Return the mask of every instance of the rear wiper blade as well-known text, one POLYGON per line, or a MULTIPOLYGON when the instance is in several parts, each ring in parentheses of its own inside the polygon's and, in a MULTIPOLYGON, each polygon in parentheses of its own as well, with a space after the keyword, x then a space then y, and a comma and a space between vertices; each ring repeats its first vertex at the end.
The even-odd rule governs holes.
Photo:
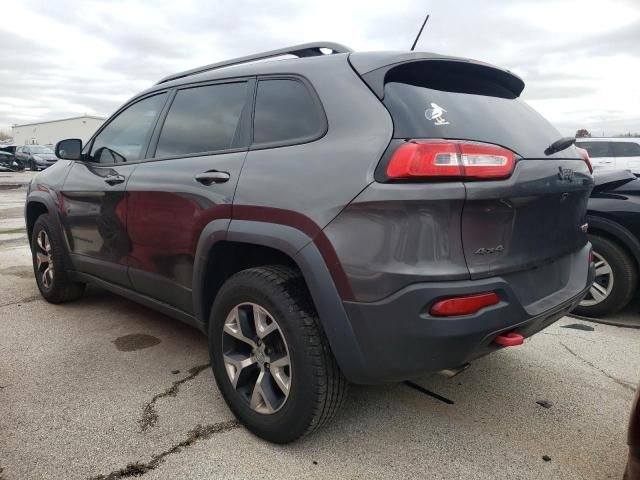
POLYGON ((545 155, 550 155, 557 152, 564 150, 568 148, 575 143, 576 140, 575 137, 564 137, 554 142, 548 147, 544 151, 545 155))

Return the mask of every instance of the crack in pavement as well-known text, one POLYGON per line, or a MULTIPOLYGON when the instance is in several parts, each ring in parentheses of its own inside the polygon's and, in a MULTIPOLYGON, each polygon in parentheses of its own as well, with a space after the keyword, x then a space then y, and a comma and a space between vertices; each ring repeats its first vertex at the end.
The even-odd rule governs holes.
POLYGON ((23 304, 32 302, 37 300, 41 297, 39 296, 31 296, 33 297, 28 297, 14 302, 10 302, 2 304, 0 304, 0 308, 8 306, 23 304))
POLYGON ((596 343, 593 339, 589 338, 586 338, 580 335, 576 334, 569 334, 571 335, 565 334, 546 332, 541 332, 542 335, 559 336, 559 337, 570 338, 575 338, 591 343, 596 343))
POLYGON ((560 343, 569 353, 589 366, 594 369, 598 371, 617 384, 630 391, 635 393, 635 386, 623 380, 621 380, 613 376, 604 370, 596 366, 596 365, 579 355, 566 345, 562 341, 560 343))
POLYGON ((138 421, 142 432, 144 432, 151 427, 156 425, 159 417, 155 407, 156 402, 162 398, 169 397, 175 397, 179 391, 180 385, 195 378, 197 375, 210 366, 209 364, 192 367, 189 371, 189 375, 179 380, 173 382, 172 386, 161 393, 155 395, 143 408, 142 416, 138 421))
POLYGON ((118 480, 123 478, 136 477, 141 476, 158 467, 164 460, 168 456, 179 452, 183 449, 191 446, 200 440, 210 439, 213 435, 226 432, 240 427, 240 423, 236 420, 231 420, 203 426, 198 425, 190 431, 186 439, 159 454, 153 456, 149 462, 143 463, 139 462, 129 463, 126 467, 113 471, 108 474, 89 477, 89 480, 118 480))

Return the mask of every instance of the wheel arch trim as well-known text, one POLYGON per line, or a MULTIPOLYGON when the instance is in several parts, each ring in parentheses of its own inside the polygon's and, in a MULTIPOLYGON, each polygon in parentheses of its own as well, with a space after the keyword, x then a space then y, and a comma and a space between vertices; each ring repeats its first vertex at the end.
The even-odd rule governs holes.
MULTIPOLYGON (((31 243, 31 232, 29 230, 29 207, 35 204, 41 205, 45 208, 46 212, 50 215, 57 210, 56 206, 49 193, 41 190, 37 190, 29 193, 26 199, 24 213, 25 225, 27 229, 29 243, 31 243)), ((56 224, 60 227, 59 219, 56 215, 52 215, 56 224)), ((35 224, 35 219, 33 219, 33 224, 35 224)))
POLYGON ((275 249, 290 257, 300 270, 305 281, 326 334, 333 353, 344 375, 353 380, 357 380, 358 372, 364 369, 364 360, 356 337, 342 302, 342 298, 327 265, 325 256, 314 240, 300 229, 290 225, 259 220, 250 220, 236 219, 234 214, 234 220, 218 219, 208 224, 202 232, 198 244, 193 276, 193 299, 196 321, 204 326, 208 323, 207 312, 203 311, 204 289, 204 282, 209 255, 215 245, 221 241, 228 241, 251 244, 275 249))
POLYGON ((624 248, 630 253, 635 261, 636 268, 640 268, 640 240, 635 237, 632 233, 623 226, 616 222, 602 217, 588 215, 587 219, 590 228, 601 231, 609 235, 621 243, 624 248))

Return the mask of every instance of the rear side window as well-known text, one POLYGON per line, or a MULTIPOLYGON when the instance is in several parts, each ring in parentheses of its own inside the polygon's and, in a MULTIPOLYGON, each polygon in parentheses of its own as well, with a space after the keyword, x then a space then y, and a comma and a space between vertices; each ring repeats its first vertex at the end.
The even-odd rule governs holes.
MULTIPOLYGON (((395 138, 408 139, 454 139, 484 142, 509 148, 525 158, 548 158, 543 151, 562 136, 550 123, 500 82, 492 77, 473 70, 450 68, 446 62, 425 61, 396 67, 388 72, 385 78, 383 102, 393 118, 395 138)), ((571 148, 553 156, 577 156, 571 148)))
POLYGON ((630 142, 612 142, 613 150, 613 156, 618 157, 633 157, 640 156, 640 146, 638 143, 630 142))
POLYGON ((611 142, 601 142, 583 141, 575 143, 577 146, 582 148, 586 150, 591 158, 595 158, 608 157, 614 156, 611 150, 611 142))
POLYGON ((258 84, 254 118, 253 144, 270 145, 301 143, 318 138, 326 132, 326 120, 318 100, 312 94, 308 87, 301 81, 290 79, 273 79, 269 80, 261 80, 258 84))
POLYGON ((219 84, 179 90, 169 110, 160 135, 155 156, 160 157, 176 156, 228 149, 236 146, 238 127, 247 96, 247 83, 242 81, 237 83, 219 84))

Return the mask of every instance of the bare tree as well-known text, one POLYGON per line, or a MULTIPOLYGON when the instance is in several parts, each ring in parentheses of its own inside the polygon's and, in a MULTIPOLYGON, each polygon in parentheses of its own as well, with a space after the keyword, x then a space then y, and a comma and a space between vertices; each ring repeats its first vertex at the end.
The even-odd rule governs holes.
POLYGON ((576 138, 580 138, 591 137, 591 135, 589 131, 583 128, 578 130, 577 131, 575 135, 576 138))
POLYGON ((0 141, 2 141, 7 140, 12 138, 11 135, 3 131, 0 131, 0 141))

